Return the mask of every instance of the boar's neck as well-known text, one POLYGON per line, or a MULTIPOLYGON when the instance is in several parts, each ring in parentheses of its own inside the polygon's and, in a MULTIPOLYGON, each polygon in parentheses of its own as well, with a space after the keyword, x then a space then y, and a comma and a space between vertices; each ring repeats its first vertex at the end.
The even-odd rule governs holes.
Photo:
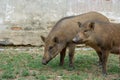
POLYGON ((99 29, 100 27, 100 30, 96 31, 97 35, 96 39, 97 41, 97 45, 101 47, 102 48, 112 49, 114 47, 120 47, 120 24, 110 23, 99 23, 98 26, 99 29))

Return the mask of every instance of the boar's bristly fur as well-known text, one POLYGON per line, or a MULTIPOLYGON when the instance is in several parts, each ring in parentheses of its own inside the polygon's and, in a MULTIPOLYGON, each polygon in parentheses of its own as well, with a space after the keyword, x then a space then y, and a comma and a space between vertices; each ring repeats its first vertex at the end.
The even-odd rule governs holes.
POLYGON ((120 55, 120 24, 115 23, 111 23, 98 21, 87 21, 87 22, 81 25, 78 24, 80 28, 78 29, 80 30, 78 34, 76 35, 77 36, 72 39, 75 41, 79 41, 95 49, 96 52, 101 53, 99 56, 100 58, 100 60, 102 64, 103 70, 102 68, 103 74, 107 75, 105 74, 107 74, 106 67, 106 65, 109 53, 111 52, 111 53, 120 55))
POLYGON ((78 33, 79 29, 79 27, 77 23, 78 21, 82 23, 83 23, 89 20, 93 20, 100 21, 109 22, 108 18, 107 18, 103 15, 99 13, 95 12, 87 12, 89 13, 82 14, 80 15, 67 17, 63 18, 56 23, 46 38, 41 37, 43 38, 41 39, 45 41, 44 53, 42 61, 43 64, 46 64, 51 60, 57 55, 58 55, 59 52, 60 54, 60 65, 63 65, 64 64, 64 60, 66 49, 67 47, 69 50, 69 64, 72 68, 74 65, 73 63, 74 59, 74 55, 75 45, 72 41, 72 40, 77 33, 78 33))

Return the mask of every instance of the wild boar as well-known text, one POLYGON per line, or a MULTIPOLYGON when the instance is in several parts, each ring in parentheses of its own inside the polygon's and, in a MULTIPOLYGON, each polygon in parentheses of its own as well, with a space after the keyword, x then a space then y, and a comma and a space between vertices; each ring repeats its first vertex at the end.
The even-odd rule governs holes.
POLYGON ((102 71, 105 76, 107 74, 106 67, 108 56, 111 51, 114 54, 119 54, 120 56, 120 24, 112 23, 97 21, 87 21, 86 23, 82 24, 79 22, 78 21, 79 28, 80 26, 79 33, 73 38, 73 42, 80 42, 85 44, 93 48, 97 51, 101 53, 102 70, 102 71))
POLYGON ((64 64, 64 60, 66 49, 67 47, 69 50, 69 65, 70 67, 74 67, 73 60, 74 62, 74 55, 75 45, 72 41, 72 40, 74 37, 78 32, 79 27, 77 23, 78 21, 82 23, 83 23, 89 20, 93 20, 100 21, 109 22, 108 18, 101 14, 96 12, 89 12, 87 13, 75 16, 73 16, 65 17, 58 21, 54 26, 46 38, 42 36, 41 37, 42 41, 43 40, 45 44, 44 51, 44 53, 42 61, 43 64, 45 65, 57 55, 60 53, 60 65, 62 66, 64 64))

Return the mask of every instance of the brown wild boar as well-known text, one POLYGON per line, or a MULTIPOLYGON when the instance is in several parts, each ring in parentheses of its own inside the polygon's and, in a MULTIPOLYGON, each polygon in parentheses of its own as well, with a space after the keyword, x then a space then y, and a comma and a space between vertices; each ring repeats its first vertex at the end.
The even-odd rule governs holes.
POLYGON ((101 53, 102 71, 105 76, 107 74, 106 69, 106 65, 108 57, 108 56, 110 52, 114 54, 119 54, 120 56, 120 24, 112 23, 97 21, 87 21, 86 23, 82 24, 79 22, 78 21, 79 28, 80 26, 79 33, 73 38, 73 42, 80 42, 92 47, 93 48, 97 51, 101 53))
POLYGON ((99 13, 95 12, 87 12, 89 13, 82 14, 80 15, 67 17, 63 18, 56 23, 46 38, 42 36, 41 35, 41 39, 45 42, 44 53, 43 57, 42 62, 44 65, 48 63, 51 60, 57 55, 58 55, 59 52, 60 54, 60 65, 63 65, 64 64, 64 60, 66 49, 67 47, 69 50, 69 66, 72 67, 74 66, 73 61, 75 46, 75 45, 72 41, 72 40, 74 37, 78 32, 79 27, 77 23, 78 21, 82 23, 83 23, 89 20, 93 20, 100 21, 109 22, 108 18, 107 18, 103 15, 99 13))

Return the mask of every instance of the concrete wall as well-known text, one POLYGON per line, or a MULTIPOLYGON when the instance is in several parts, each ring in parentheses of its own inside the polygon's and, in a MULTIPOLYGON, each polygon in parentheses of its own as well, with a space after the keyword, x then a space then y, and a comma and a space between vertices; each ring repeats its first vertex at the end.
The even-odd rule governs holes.
POLYGON ((40 38, 40 35, 47 35, 53 25, 61 18, 65 16, 81 14, 90 11, 96 11, 100 12, 108 17, 113 20, 116 20, 116 22, 119 22, 120 12, 120 0, 0 0, 0 44, 7 45, 32 45, 39 46, 43 44, 40 38))

